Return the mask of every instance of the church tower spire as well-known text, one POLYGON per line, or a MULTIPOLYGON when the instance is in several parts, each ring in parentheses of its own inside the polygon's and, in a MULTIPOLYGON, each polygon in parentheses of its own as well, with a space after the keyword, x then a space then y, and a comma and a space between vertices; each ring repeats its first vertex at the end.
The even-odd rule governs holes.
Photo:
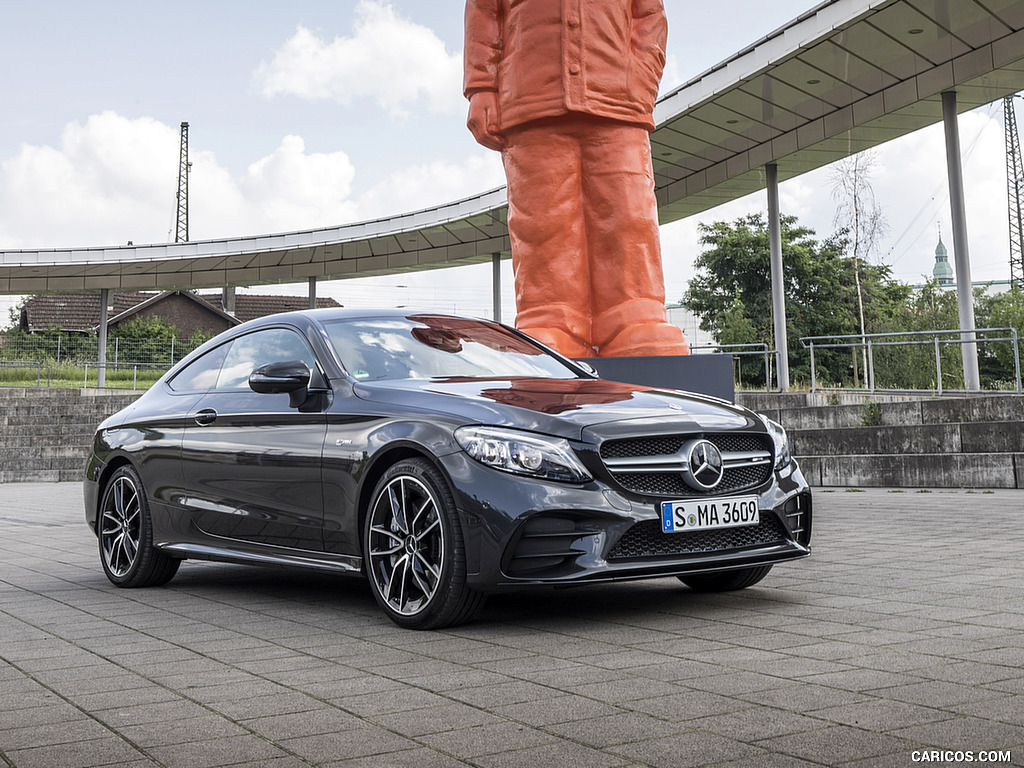
POLYGON ((948 260, 948 253, 946 248, 941 239, 941 225, 939 225, 938 239, 938 243, 935 249, 935 263, 932 274, 940 287, 949 287, 955 285, 954 272, 948 260))

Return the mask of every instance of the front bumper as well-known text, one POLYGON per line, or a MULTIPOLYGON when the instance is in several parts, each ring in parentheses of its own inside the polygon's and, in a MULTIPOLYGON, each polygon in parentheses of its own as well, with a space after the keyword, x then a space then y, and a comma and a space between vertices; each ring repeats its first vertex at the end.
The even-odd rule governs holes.
POLYGON ((539 481, 507 474, 481 465, 458 452, 441 459, 445 470, 452 479, 465 537, 468 582, 480 591, 497 591, 520 586, 577 584, 701 573, 784 562, 809 556, 812 512, 809 488, 795 463, 782 472, 775 472, 765 486, 744 493, 758 495, 761 523, 757 526, 671 534, 660 533, 659 499, 626 494, 598 479, 582 486, 539 481))

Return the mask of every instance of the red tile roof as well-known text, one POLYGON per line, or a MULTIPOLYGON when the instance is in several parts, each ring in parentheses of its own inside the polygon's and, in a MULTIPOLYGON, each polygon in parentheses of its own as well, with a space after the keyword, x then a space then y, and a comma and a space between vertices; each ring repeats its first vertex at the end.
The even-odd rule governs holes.
MULTIPOLYGON (((50 329, 91 332, 100 324, 100 294, 54 294, 32 296, 27 303, 22 314, 22 327, 31 332, 50 329)), ((235 297, 235 317, 241 322, 271 314, 308 308, 308 298, 300 296, 263 295, 238 293, 235 297)), ((110 294, 111 307, 108 311, 108 317, 115 317, 160 294, 156 292, 117 292, 110 294)), ((211 294, 196 294, 198 298, 216 309, 221 310, 221 293, 211 294)), ((340 306, 333 298, 317 298, 317 307, 335 307, 340 306)))
MULTIPOLYGON (((235 317, 242 322, 272 314, 308 309, 309 297, 295 296, 264 295, 236 293, 235 298, 235 317)), ((215 294, 198 294, 198 297, 215 307, 221 309, 221 293, 215 294)), ((332 298, 321 298, 317 297, 317 308, 326 308, 342 306, 332 298)))

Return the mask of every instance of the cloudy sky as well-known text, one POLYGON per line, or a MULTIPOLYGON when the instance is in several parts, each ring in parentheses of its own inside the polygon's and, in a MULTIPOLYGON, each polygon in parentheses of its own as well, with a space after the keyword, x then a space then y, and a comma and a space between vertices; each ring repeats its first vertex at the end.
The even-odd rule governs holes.
MULTIPOLYGON (((173 241, 180 122, 190 122, 190 238, 201 239, 336 225, 439 204, 499 186, 504 180, 497 154, 477 146, 465 126, 466 104, 461 95, 462 4, 460 0, 238 0, 151 2, 35 0, 6 6, 0 32, 0 250, 173 241)), ((915 283, 931 271, 938 226, 951 242, 941 126, 933 126, 878 150, 873 186, 891 229, 876 258, 892 265, 898 278, 915 283)), ((673 88, 808 10, 817 0, 733 0, 723 3, 665 0, 669 21, 669 60, 661 90, 673 88)), ((1001 109, 995 106, 961 116, 973 278, 1004 281, 1009 275, 1001 109)), ((318 291, 345 304, 413 305, 485 315, 490 305, 489 266, 322 284, 318 291)), ((781 207, 825 237, 833 230, 834 205, 828 195, 828 169, 783 183, 781 207)), ((696 217, 662 228, 668 300, 682 296, 698 249, 696 217)), ((699 221, 726 220, 765 208, 762 193, 710 211, 699 221)), ((509 276, 506 280, 506 319, 513 312, 509 276)), ((0 297, 0 326, 6 319, 7 297, 0 297)), ((304 293, 305 286, 275 289, 304 293)))

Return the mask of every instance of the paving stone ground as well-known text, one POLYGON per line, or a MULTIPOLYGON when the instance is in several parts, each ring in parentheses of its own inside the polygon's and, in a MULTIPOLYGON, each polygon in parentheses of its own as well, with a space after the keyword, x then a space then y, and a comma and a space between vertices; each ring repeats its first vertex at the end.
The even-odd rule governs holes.
POLYGON ((100 571, 95 538, 84 525, 78 484, 0 484, 0 764, 25 768, 267 766, 507 767, 724 766, 907 766, 970 757, 1024 766, 1024 491, 816 491, 813 557, 776 568, 762 584, 739 593, 702 597, 670 579, 496 597, 472 625, 433 633, 402 631, 383 618, 361 581, 295 571, 188 562, 166 588, 118 591, 100 571))

